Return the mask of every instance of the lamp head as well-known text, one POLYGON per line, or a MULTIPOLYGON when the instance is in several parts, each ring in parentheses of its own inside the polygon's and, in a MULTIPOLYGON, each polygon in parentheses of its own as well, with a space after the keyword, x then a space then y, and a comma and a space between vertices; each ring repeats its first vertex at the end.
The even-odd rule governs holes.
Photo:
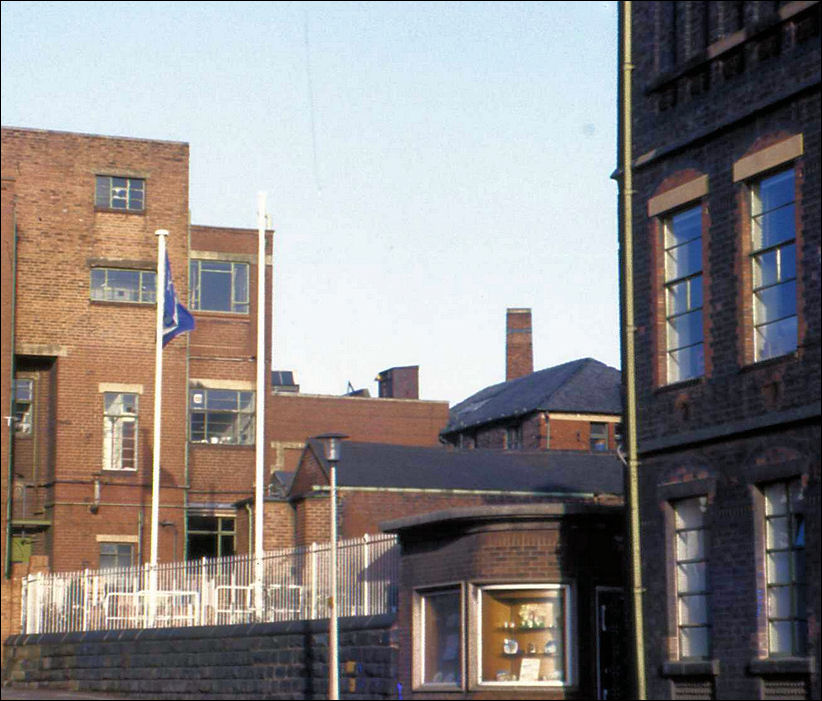
POLYGON ((336 462, 340 460, 341 446, 341 441, 349 437, 347 435, 339 433, 327 433, 316 436, 315 438, 323 442, 325 449, 325 457, 330 462, 336 462))

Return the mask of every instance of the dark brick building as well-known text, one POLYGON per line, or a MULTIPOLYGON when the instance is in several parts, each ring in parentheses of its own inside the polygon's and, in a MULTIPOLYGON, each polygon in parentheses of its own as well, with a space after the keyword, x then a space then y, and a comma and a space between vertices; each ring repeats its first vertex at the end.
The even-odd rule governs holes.
POLYGON ((819 698, 820 620, 820 8, 818 2, 643 2, 621 4, 622 36, 633 40, 631 56, 621 56, 622 95, 630 68, 630 116, 621 116, 631 127, 630 173, 623 164, 618 178, 633 177, 632 218, 621 223, 621 241, 635 278, 623 301, 623 316, 633 314, 635 329, 625 328, 622 336, 635 344, 640 551, 642 566, 645 665, 648 698, 819 698))

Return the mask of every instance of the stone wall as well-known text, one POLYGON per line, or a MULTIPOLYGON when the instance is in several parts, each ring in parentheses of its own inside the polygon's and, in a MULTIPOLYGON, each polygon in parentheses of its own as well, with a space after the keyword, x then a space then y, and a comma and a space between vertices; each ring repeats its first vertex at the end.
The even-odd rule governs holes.
MULTIPOLYGON (((328 620, 225 626, 13 636, 6 640, 3 686, 34 689, 65 689, 116 694, 149 699, 218 698, 316 699, 327 698, 328 672, 328 620)), ((375 699, 397 698, 397 651, 392 615, 339 619, 340 698, 375 699)))

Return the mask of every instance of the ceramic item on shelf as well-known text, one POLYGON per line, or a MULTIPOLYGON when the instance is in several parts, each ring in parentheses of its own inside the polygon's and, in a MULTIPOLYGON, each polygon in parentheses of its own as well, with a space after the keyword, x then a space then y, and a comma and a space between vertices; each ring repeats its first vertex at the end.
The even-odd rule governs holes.
POLYGON ((552 655, 556 653, 556 644, 554 640, 548 640, 544 646, 544 654, 552 655))
POLYGON ((535 654, 536 652, 536 647, 534 643, 529 643, 528 648, 528 653, 531 654, 535 654))
POLYGON ((507 638, 503 640, 503 650, 505 654, 516 654, 518 651, 518 642, 514 639, 509 639, 507 638))

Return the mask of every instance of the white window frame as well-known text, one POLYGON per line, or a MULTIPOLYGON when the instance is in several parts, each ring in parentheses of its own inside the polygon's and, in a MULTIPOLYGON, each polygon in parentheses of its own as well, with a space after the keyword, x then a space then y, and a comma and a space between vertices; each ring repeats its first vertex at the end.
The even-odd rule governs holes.
POLYGON ((765 572, 768 654, 773 657, 808 655, 807 608, 805 618, 801 616, 803 604, 806 608, 807 581, 805 548, 806 538, 804 511, 795 507, 795 502, 804 498, 800 477, 762 485, 764 530, 765 572), (791 629, 791 650, 775 649, 773 624, 789 622, 791 629), (789 581, 770 581, 773 577, 771 564, 772 558, 787 556, 789 581), (777 589, 788 590, 789 615, 776 615, 773 595, 777 589), (779 490, 785 495, 785 510, 774 512, 770 506, 769 493, 779 490), (776 543, 773 523, 778 520, 785 520, 787 524, 787 542, 776 543), (801 528, 803 542, 799 546, 794 540, 794 535, 801 528), (799 495, 792 498, 792 493, 799 495))
POLYGON ((33 432, 34 420, 33 422, 35 385, 34 379, 29 377, 16 377, 13 381, 13 385, 12 389, 14 408, 13 416, 15 437, 31 437, 33 432))
POLYGON ((139 394, 135 392, 118 392, 104 391, 103 396, 103 410, 104 414, 103 429, 103 471, 132 472, 137 471, 139 463, 139 427, 138 423, 139 411, 139 394), (133 467, 123 467, 124 440, 123 431, 126 425, 131 426, 133 446, 133 467), (121 409, 115 407, 118 397, 130 397, 133 409, 129 410, 127 399, 120 400, 125 406, 121 409))
POLYGON ((100 301, 139 304, 156 304, 156 272, 148 270, 126 269, 103 267, 93 267, 90 273, 90 297, 92 301, 100 301), (134 286, 118 287, 113 279, 118 273, 126 273, 134 276, 134 286), (136 294, 136 299, 131 297, 136 294))
POLYGON ((256 439, 256 410, 255 391, 244 389, 208 387, 189 388, 189 439, 191 443, 206 445, 241 445, 246 446, 255 445, 256 439), (233 435, 227 436, 209 435, 208 418, 209 414, 230 414, 234 416, 233 435), (209 394, 214 392, 233 393, 236 397, 235 408, 209 408, 209 394), (203 437, 195 439, 192 428, 195 415, 203 415, 203 437), (240 422, 244 416, 250 421, 250 425, 246 428, 247 437, 243 439, 243 431, 240 422), (245 405, 249 408, 243 408, 242 398, 243 394, 251 395, 245 405))
POLYGON ((570 583, 544 583, 477 584, 472 587, 474 605, 473 628, 476 644, 474 663, 475 684, 477 689, 495 689, 536 687, 559 688, 572 687, 577 684, 576 658, 577 634, 573 624, 576 610, 574 585, 570 583), (563 595, 563 623, 564 627, 563 648, 563 660, 566 678, 561 680, 527 681, 497 681, 483 680, 483 646, 485 642, 482 635, 483 625, 482 596, 485 591, 560 591, 563 595))
POLYGON ((190 309, 193 311, 238 314, 249 314, 250 306, 250 265, 245 262, 239 262, 227 260, 210 259, 191 259, 189 266, 190 309), (230 289, 229 309, 216 309, 202 306, 202 278, 205 267, 205 273, 226 275, 230 289), (244 290, 238 290, 241 272, 244 277, 244 290), (226 266, 225 271, 217 268, 221 266, 226 266))
POLYGON ((795 167, 790 166, 757 178, 749 183, 751 234, 751 247, 750 260, 752 280, 752 302, 754 361, 757 362, 786 355, 796 350, 798 343, 798 331, 794 334, 793 345, 783 351, 766 352, 761 346, 766 346, 767 341, 760 342, 761 329, 793 319, 796 326, 798 319, 798 307, 795 290, 796 284, 796 224, 795 215, 789 219, 791 226, 790 234, 775 241, 757 243, 757 229, 759 220, 789 207, 795 213, 796 195, 795 167), (794 285, 793 314, 787 314, 776 319, 764 320, 759 318, 759 310, 765 304, 759 302, 767 292, 792 284, 794 285), (793 199, 773 209, 762 211, 762 205, 759 193, 762 183, 788 174, 792 175, 793 199), (768 282, 758 281, 757 270, 763 268, 761 261, 768 256, 773 256, 776 279, 768 282), (790 270, 791 257, 793 270, 790 270), (788 264, 782 265, 787 258, 788 264))
POLYGON ((709 562, 710 543, 708 526, 706 518, 707 506, 707 496, 701 495, 677 500, 671 503, 674 521, 674 542, 673 546, 675 563, 674 582, 676 597, 677 640, 680 660, 689 660, 710 659, 712 646, 712 623, 710 602, 711 596, 709 562), (702 564, 704 568, 704 586, 702 590, 683 589, 680 574, 681 568, 702 564), (686 647, 684 640, 689 631, 704 628, 706 635, 706 650, 704 655, 688 655, 682 654, 686 647), (705 621, 700 624, 684 620, 683 609, 687 598, 704 597, 705 621), (699 525, 681 526, 679 508, 695 504, 703 516, 699 525), (702 552, 698 558, 682 552, 681 543, 690 540, 690 534, 695 534, 701 539, 699 547, 702 552))
POLYGON ((465 627, 465 589, 462 582, 452 582, 433 586, 428 586, 415 589, 413 593, 413 628, 414 632, 413 671, 413 687, 420 690, 431 691, 454 692, 465 688, 466 670, 465 627), (425 681, 426 669, 425 664, 427 643, 426 636, 426 600, 430 597, 455 594, 458 596, 458 604, 459 626, 457 635, 459 667, 459 679, 453 682, 444 681, 425 681))
POLYGON ((703 293, 703 269, 702 260, 704 240, 702 217, 702 204, 699 200, 675 211, 667 212, 662 220, 663 271, 664 287, 666 371, 666 383, 671 384, 692 380, 704 375, 704 340, 703 293), (700 260, 698 269, 689 270, 682 275, 671 272, 670 264, 674 260, 673 251, 692 244, 699 240, 700 252, 700 260), (699 340, 685 345, 674 345, 673 332, 675 322, 695 313, 699 313, 699 340), (680 242, 673 240, 671 232, 676 218, 688 214, 695 214, 699 217, 699 235, 680 242), (676 358, 678 354, 684 352, 696 353, 696 373, 683 376, 676 358), (684 311, 674 307, 675 293, 678 289, 684 291, 684 311), (695 299, 695 284, 699 287, 698 299, 695 299))
POLYGON ((146 182, 144 178, 115 175, 97 175, 95 183, 95 206, 104 209, 128 212, 144 212, 146 200, 146 182))

